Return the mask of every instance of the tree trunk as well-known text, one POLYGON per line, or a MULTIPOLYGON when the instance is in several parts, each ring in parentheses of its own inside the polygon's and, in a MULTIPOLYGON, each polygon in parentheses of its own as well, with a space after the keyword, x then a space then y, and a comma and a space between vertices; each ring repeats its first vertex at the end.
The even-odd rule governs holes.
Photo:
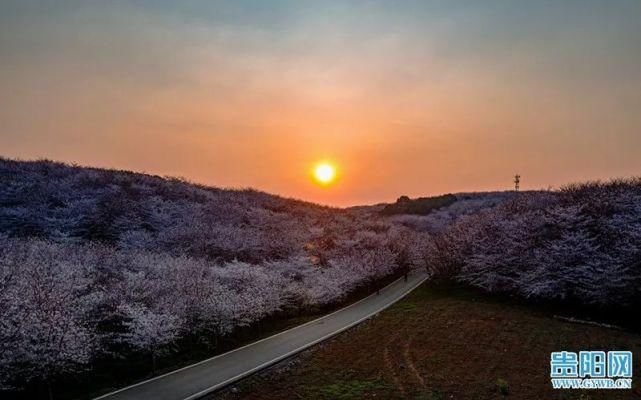
POLYGON ((152 375, 156 375, 156 355, 155 351, 153 351, 151 352, 152 362, 152 375))
POLYGON ((48 379, 47 382, 47 386, 48 396, 49 400, 54 400, 53 394, 53 390, 51 382, 48 379))

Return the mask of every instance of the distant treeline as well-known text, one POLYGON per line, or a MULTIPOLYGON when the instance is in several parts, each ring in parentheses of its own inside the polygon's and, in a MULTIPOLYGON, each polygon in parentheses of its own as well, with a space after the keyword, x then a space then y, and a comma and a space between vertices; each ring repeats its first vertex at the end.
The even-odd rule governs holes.
POLYGON ((409 214, 420 215, 427 215, 433 211, 442 208, 450 206, 457 201, 457 197, 452 194, 446 194, 444 195, 411 199, 406 196, 400 196, 396 203, 388 204, 381 210, 381 215, 409 214))

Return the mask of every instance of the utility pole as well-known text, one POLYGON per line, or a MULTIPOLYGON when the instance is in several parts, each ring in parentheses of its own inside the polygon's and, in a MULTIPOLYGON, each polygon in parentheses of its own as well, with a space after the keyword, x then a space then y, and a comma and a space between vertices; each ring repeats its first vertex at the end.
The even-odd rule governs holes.
POLYGON ((514 177, 514 182, 513 180, 515 187, 515 191, 519 191, 520 185, 520 180, 521 176, 518 174, 517 173, 514 177))

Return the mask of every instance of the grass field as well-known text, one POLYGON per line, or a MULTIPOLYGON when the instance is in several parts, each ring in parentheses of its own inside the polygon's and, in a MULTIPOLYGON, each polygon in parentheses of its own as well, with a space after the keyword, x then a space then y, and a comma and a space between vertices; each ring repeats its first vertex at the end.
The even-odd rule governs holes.
POLYGON ((491 298, 459 288, 449 289, 423 286, 375 318, 297 357, 240 383, 212 397, 227 399, 417 399, 582 399, 622 399, 641 398, 638 378, 641 335, 624 331, 561 321, 548 312, 495 298, 491 298), (632 350, 635 356, 633 390, 597 390, 584 391, 551 389, 549 359, 551 351, 612 350, 632 350))

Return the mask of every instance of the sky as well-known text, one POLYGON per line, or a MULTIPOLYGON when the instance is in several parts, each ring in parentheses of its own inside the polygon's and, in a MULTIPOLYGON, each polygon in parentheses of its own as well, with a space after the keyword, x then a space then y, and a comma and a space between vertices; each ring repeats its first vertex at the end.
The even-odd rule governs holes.
POLYGON ((451 192, 511 189, 513 174, 520 173, 523 189, 555 188, 570 182, 641 175, 641 1, 265 1, 1 1, 0 6, 0 156, 23 159, 45 158, 85 165, 183 177, 192 181, 220 187, 250 188, 331 205, 344 206, 394 201, 399 195, 424 196, 451 192), (339 178, 331 185, 317 185, 311 178, 310 169, 321 159, 336 164, 339 178))

